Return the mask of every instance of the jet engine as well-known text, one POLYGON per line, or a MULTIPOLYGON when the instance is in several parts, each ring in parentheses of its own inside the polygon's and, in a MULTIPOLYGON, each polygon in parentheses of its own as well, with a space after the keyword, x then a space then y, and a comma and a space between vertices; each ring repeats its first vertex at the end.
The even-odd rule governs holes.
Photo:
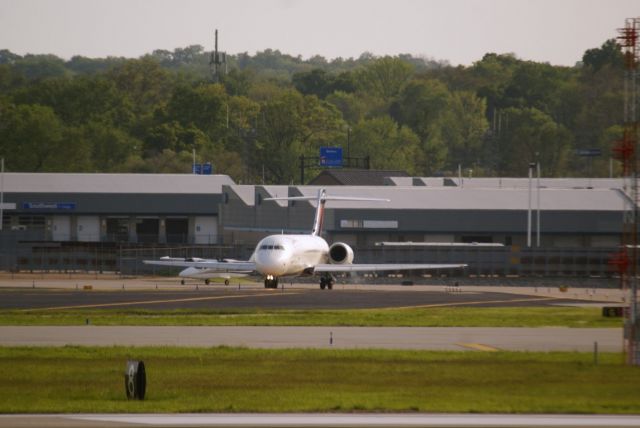
POLYGON ((344 243, 338 242, 331 245, 329 249, 329 255, 330 263, 335 264, 352 264, 354 257, 354 253, 351 247, 344 243))

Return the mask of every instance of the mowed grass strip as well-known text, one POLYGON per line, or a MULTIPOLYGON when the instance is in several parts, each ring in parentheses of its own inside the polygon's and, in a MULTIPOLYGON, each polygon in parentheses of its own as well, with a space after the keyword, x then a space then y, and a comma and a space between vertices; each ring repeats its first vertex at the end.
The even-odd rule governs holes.
POLYGON ((397 351, 389 350, 263 350, 239 348, 123 348, 60 347, 56 348, 0 348, 0 413, 131 412, 413 412, 592 413, 620 414, 640 413, 640 370, 622 365, 621 354, 601 354, 597 367, 593 362, 593 355, 586 353, 510 353, 397 351), (127 401, 123 376, 126 358, 144 359, 147 372, 147 397, 145 401, 127 401))
POLYGON ((265 310, 261 309, 233 310, 142 310, 135 309, 91 310, 51 310, 7 311, 0 313, 0 325, 82 325, 88 322, 94 325, 144 325, 233 326, 383 326, 442 327, 542 327, 555 326, 578 327, 622 327, 622 319, 603 317, 600 308, 560 307, 524 307, 502 308, 437 307, 432 308, 374 309, 342 310, 265 310))

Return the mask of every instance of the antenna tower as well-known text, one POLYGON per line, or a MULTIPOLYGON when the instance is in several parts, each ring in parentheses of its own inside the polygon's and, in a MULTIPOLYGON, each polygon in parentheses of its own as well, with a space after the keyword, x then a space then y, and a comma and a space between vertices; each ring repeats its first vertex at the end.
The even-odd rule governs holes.
POLYGON ((227 70, 226 52, 218 52, 218 31, 216 28, 215 32, 214 51, 211 53, 210 62, 209 64, 211 69, 213 82, 216 83, 220 83, 221 78, 221 74, 226 74, 227 70))
POLYGON ((638 162, 639 141, 638 110, 638 74, 640 67, 640 18, 630 18, 625 20, 625 27, 618 30, 619 34, 618 41, 624 56, 624 130, 622 139, 616 142, 613 150, 616 156, 622 163, 624 182, 623 188, 627 197, 624 208, 622 241, 621 250, 614 263, 618 265, 621 275, 621 287, 629 291, 629 308, 625 311, 624 344, 627 364, 634 365, 640 365, 640 323, 638 301, 638 230, 639 216, 638 203, 640 202, 638 180, 639 167, 638 162))

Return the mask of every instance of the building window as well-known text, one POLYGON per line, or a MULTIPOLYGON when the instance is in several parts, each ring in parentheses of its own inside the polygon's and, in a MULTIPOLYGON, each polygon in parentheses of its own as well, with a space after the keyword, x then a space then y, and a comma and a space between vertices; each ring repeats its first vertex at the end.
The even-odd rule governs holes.
POLYGON ((45 225, 45 216, 33 216, 23 215, 18 217, 18 223, 20 226, 24 226, 29 229, 44 229, 45 225))
POLYGON ((362 228, 363 224, 362 220, 341 220, 340 223, 340 227, 343 228, 362 228))
POLYGON ((355 228, 368 229, 398 229, 398 220, 352 220, 348 219, 346 220, 340 220, 340 228, 351 229, 355 228))
POLYGON ((461 238, 461 242, 464 243, 493 243, 493 240, 491 236, 462 236, 461 238))
POLYGON ((117 242, 128 241, 129 239, 129 222, 128 218, 106 218, 106 231, 108 238, 108 240, 117 242))

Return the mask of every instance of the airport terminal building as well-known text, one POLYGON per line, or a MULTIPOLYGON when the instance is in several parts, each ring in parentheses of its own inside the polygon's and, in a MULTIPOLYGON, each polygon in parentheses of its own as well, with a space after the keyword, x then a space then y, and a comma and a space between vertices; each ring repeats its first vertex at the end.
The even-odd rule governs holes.
POLYGON ((107 174, 7 173, 3 177, 4 202, 11 206, 3 212, 3 231, 22 232, 31 239, 56 242, 111 242, 153 244, 215 244, 219 242, 218 210, 221 200, 221 185, 232 185, 232 180, 226 175, 107 174))
MULTIPOLYGON (((316 201, 285 201, 268 199, 286 196, 315 196, 319 185, 297 186, 238 185, 225 175, 159 174, 77 174, 55 173, 5 173, 2 179, 3 214, 2 251, 6 256, 17 241, 23 247, 31 242, 53 248, 72 245, 127 248, 210 247, 235 247, 231 257, 248 256, 258 240, 269 234, 311 231, 316 201)), ((538 217, 540 226, 540 248, 550 251, 571 249, 602 253, 598 263, 607 265, 603 255, 611 253, 619 245, 625 204, 631 203, 623 190, 622 179, 543 179, 529 192, 529 179, 489 178, 468 179, 421 177, 386 177, 383 185, 370 186, 342 185, 326 186, 329 195, 381 198, 387 200, 374 202, 330 201, 326 206, 324 226, 325 236, 329 242, 342 241, 357 250, 362 262, 385 260, 393 261, 432 257, 443 263, 441 248, 470 245, 502 246, 506 252, 527 248, 529 209, 531 205, 531 243, 536 248, 538 217), (399 245, 440 249, 435 256, 402 249, 391 253, 390 248, 399 245), (388 248, 382 257, 379 249, 384 246, 388 248)), ((449 256, 448 261, 461 262, 449 256)))

